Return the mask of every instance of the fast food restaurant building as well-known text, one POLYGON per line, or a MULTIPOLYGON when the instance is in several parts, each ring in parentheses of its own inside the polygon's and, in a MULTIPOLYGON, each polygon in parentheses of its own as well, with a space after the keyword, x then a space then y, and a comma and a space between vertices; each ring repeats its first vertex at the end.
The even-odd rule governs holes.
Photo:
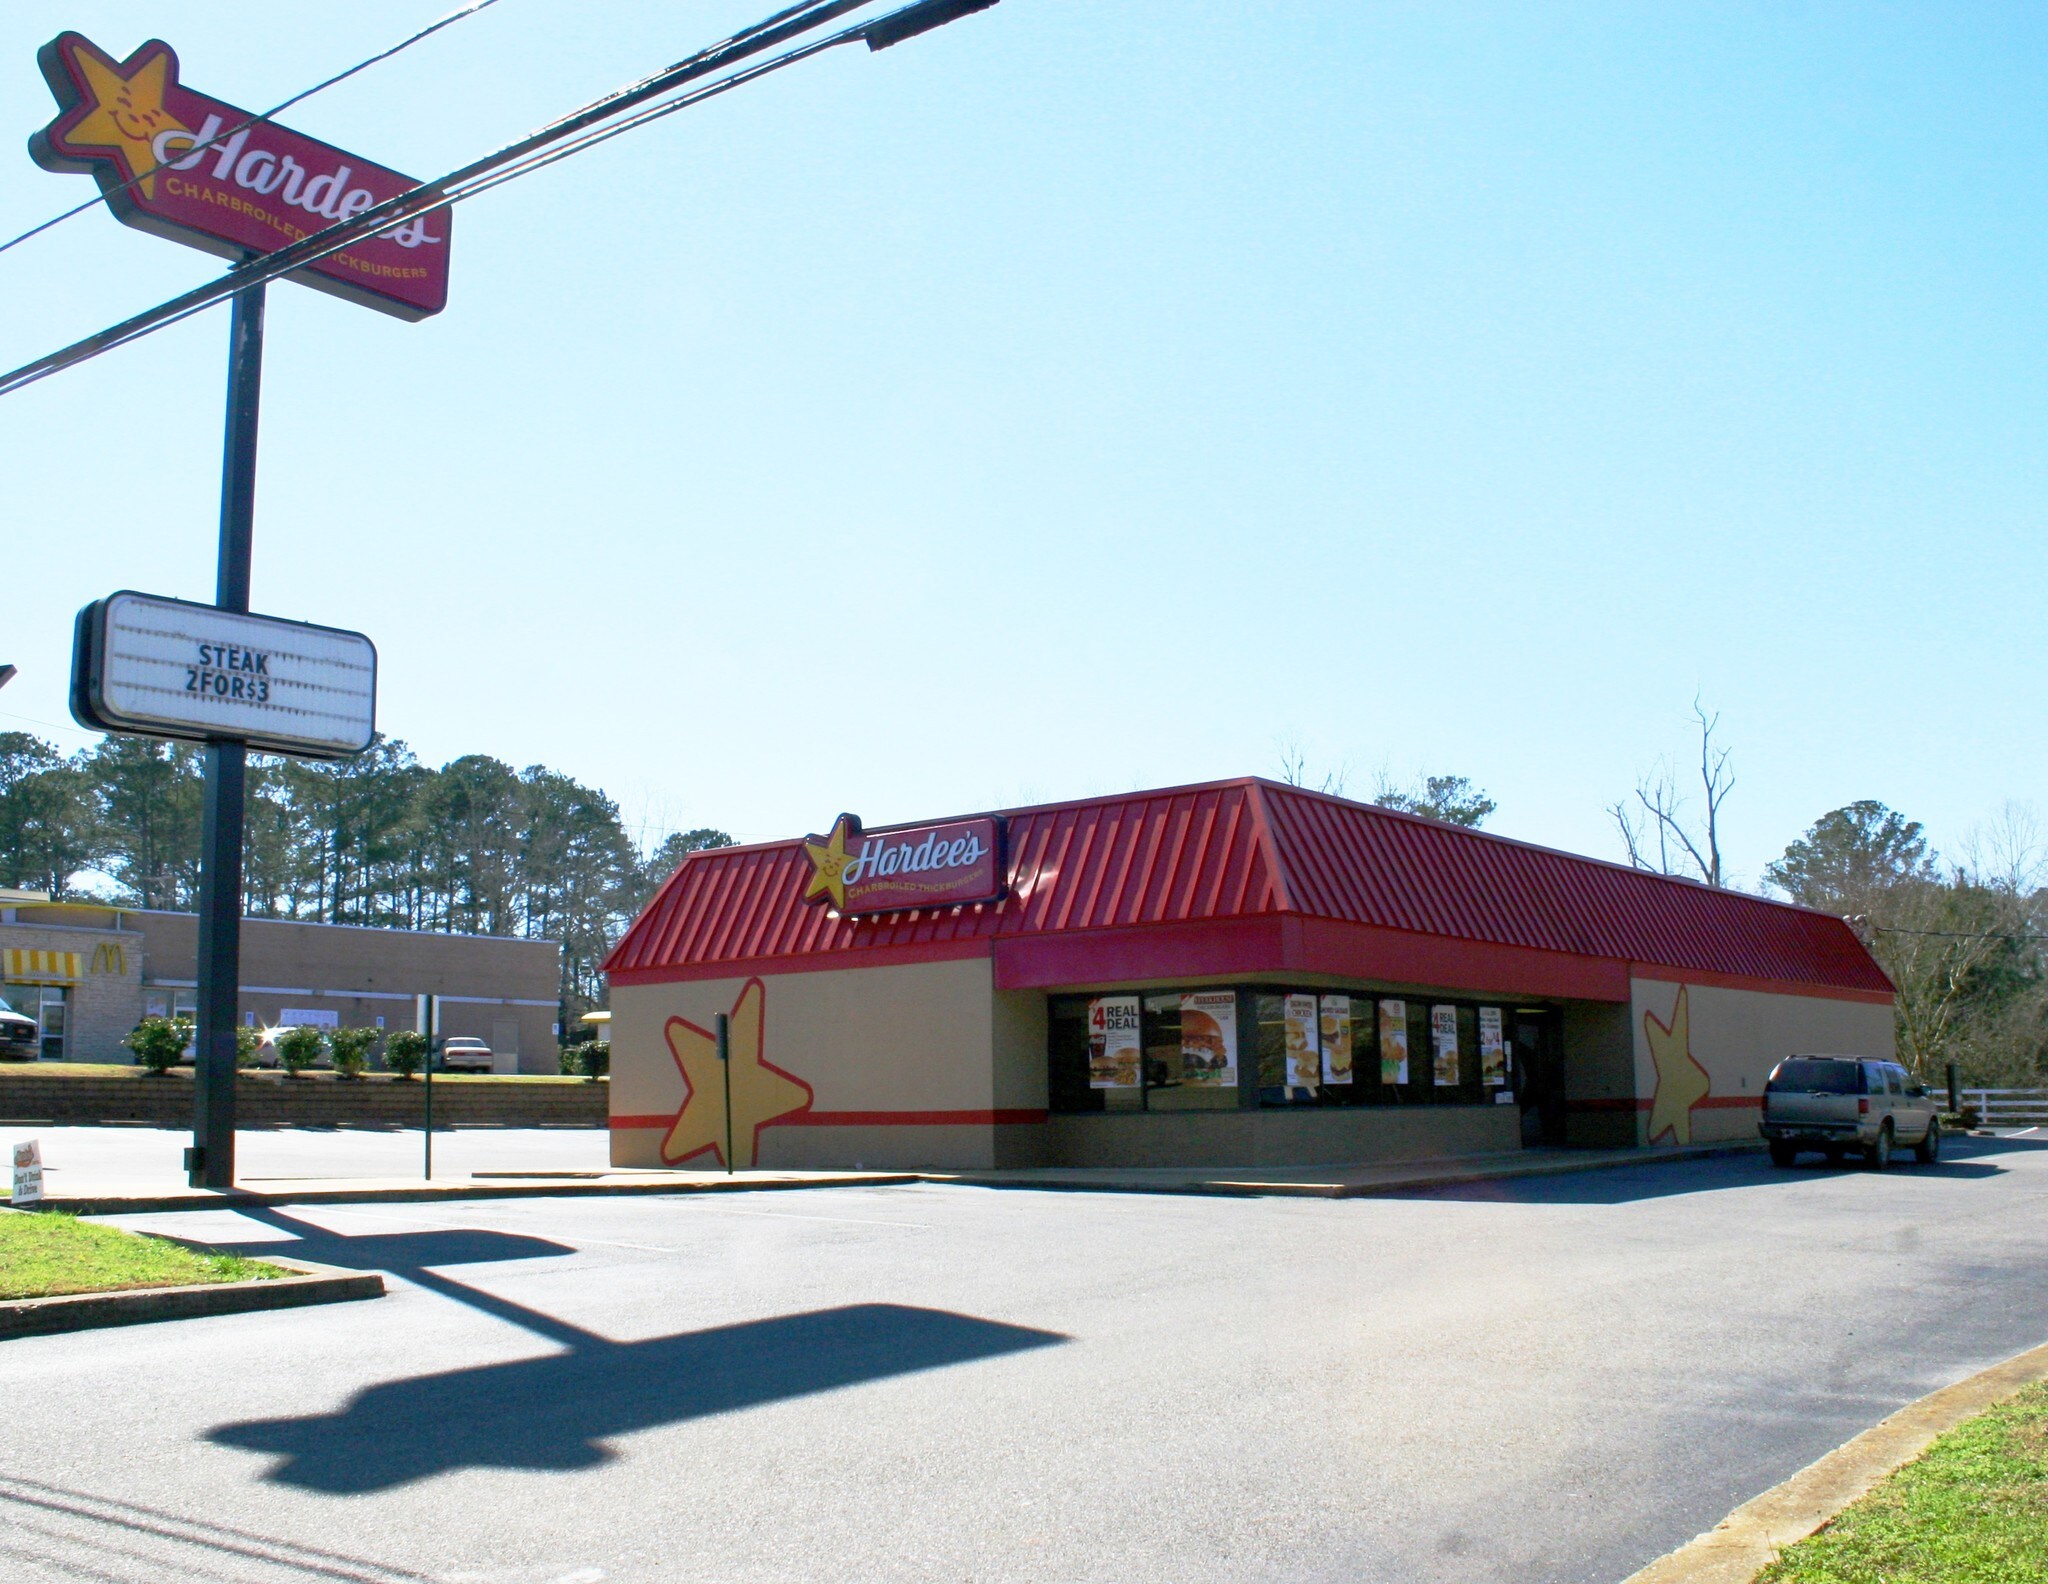
POLYGON ((1683 1144, 1753 1136, 1766 1074, 1795 1050, 1892 1055, 1892 985, 1841 918, 1257 779, 1243 779, 869 831, 844 815, 828 836, 698 852, 687 858, 612 952, 612 1161, 631 1166, 939 1167, 1322 1164, 1514 1149, 1527 1144, 1683 1144))

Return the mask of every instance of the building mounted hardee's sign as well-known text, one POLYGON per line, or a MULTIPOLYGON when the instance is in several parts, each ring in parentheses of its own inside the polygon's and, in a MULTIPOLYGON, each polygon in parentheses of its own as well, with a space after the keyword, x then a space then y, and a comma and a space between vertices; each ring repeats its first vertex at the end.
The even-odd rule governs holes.
POLYGON ((80 724, 102 731, 197 741, 243 742, 257 749, 316 759, 343 758, 368 748, 375 734, 376 651, 364 634, 124 591, 87 606, 78 616, 70 708, 80 724))
POLYGON ((865 833, 855 815, 841 814, 826 837, 806 837, 805 852, 812 868, 803 893, 806 903, 827 903, 843 914, 858 915, 989 902, 1004 896, 1003 821, 993 816, 865 833))
MULTIPOLYGON (((76 32, 66 32, 42 47, 38 64, 63 110, 51 124, 30 138, 30 155, 47 170, 93 174, 118 218, 131 226, 232 259, 273 251, 417 187, 414 180, 183 87, 174 51, 154 39, 118 63, 76 32)), ((412 321, 440 312, 448 297, 450 213, 446 210, 413 218, 293 273, 291 279, 412 321)))

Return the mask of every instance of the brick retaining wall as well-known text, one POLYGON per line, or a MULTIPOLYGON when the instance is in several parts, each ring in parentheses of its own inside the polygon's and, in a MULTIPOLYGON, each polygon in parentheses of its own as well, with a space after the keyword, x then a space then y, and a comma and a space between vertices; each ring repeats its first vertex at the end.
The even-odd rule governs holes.
MULTIPOLYGON (((85 1075, 0 1065, 0 1122, 49 1124, 144 1123, 168 1127, 190 1126, 193 1114, 192 1075, 186 1068, 156 1078, 143 1072, 85 1075)), ((324 1072, 293 1081, 267 1072, 237 1076, 237 1126, 242 1127, 317 1126, 418 1127, 422 1122, 423 1081, 403 1082, 380 1074, 345 1083, 324 1072)), ((466 1076, 434 1079, 435 1126, 568 1126, 601 1128, 607 1125, 609 1083, 578 1080, 516 1079, 466 1076)))

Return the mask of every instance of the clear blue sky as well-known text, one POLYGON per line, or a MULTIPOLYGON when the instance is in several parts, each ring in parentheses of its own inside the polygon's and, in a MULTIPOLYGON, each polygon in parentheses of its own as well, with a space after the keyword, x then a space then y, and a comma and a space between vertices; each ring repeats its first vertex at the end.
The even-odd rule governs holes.
MULTIPOLYGON (((1525 5, 1006 0, 993 11, 879 56, 846 50, 634 134, 459 211, 450 310, 415 327, 288 285, 272 290, 254 586, 257 609, 366 629, 382 648, 381 724, 435 763, 471 751, 554 766, 614 792, 636 824, 720 824, 749 839, 820 829, 842 807, 875 822, 1275 769, 1289 740, 1319 769, 1465 772, 1500 799, 1499 832, 1618 857, 1602 810, 1662 754, 1685 755, 1694 692, 1720 710, 1741 782, 1726 811, 1732 861, 1747 879, 1825 809, 1870 795, 1918 816, 1947 850, 2007 798, 2036 799, 2044 773, 2044 192, 2048 11, 2036 5, 1525 5)), ((119 585, 210 599, 226 322, 219 311, 0 402, 0 657, 20 664, 0 726, 60 724, 71 613, 119 585)), ((428 176, 755 17, 749 4, 511 0, 292 113, 290 123, 397 168, 428 176)), ((13 0, 0 18, 0 212, 9 233, 89 191, 31 166, 20 141, 52 114, 33 51, 66 26, 120 55, 160 32, 196 88, 254 108, 280 98, 445 10, 444 0, 347 5, 13 0)), ((10 366, 215 273, 215 261, 91 214, 0 259, 0 354, 10 366)))

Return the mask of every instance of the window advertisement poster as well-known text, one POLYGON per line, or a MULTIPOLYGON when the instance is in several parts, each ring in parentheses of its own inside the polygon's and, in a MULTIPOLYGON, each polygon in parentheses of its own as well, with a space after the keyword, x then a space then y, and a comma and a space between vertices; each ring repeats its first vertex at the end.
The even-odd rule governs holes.
POLYGON ((1505 1086, 1508 1081, 1505 1047, 1503 1040, 1503 1014, 1501 1008, 1481 1006, 1478 1010, 1478 1022, 1482 1075, 1484 1084, 1490 1087, 1505 1086))
POLYGON ((1436 1005, 1431 1008, 1430 1020, 1434 1066, 1434 1081, 1437 1086, 1456 1086, 1461 1079, 1456 1010, 1454 1006, 1436 1005))
POLYGON ((1349 1085, 1353 1083, 1353 1029, 1350 997, 1346 995, 1325 995, 1320 998, 1321 1070, 1322 1082, 1327 1085, 1349 1085))
POLYGON ((1380 1082, 1386 1086, 1409 1083, 1409 1066, 1407 1012, 1405 1000, 1381 1000, 1378 1004, 1378 1039, 1380 1054, 1380 1082))
POLYGON ((1186 993, 1180 997, 1180 1039, 1182 1080, 1183 1084, 1220 1088, 1236 1086, 1236 998, 1233 990, 1186 993))
POLYGON ((1286 1043, 1287 1087, 1314 1090, 1321 1080, 1318 999, 1313 994, 1290 994, 1284 998, 1283 1015, 1286 1043))
POLYGON ((1142 1060, 1140 998, 1136 996, 1097 997, 1090 1002, 1088 1016, 1090 1087, 1097 1089, 1139 1088, 1142 1081, 1142 1060))

